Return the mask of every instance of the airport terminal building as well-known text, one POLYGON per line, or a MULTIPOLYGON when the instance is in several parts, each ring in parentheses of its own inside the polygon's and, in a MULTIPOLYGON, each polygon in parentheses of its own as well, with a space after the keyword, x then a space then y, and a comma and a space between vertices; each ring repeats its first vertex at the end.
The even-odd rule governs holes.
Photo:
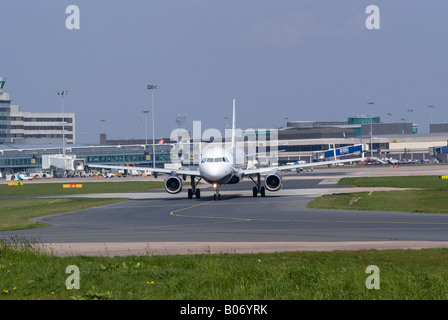
MULTIPOLYGON (((267 129, 245 130, 236 144, 248 151, 250 145, 255 146, 250 150, 269 153, 273 144, 278 151, 276 159, 279 165, 299 161, 312 162, 324 160, 324 152, 331 149, 363 144, 366 158, 372 156, 381 159, 393 159, 404 162, 410 161, 429 162, 447 162, 446 151, 435 154, 435 150, 442 150, 441 146, 447 146, 448 132, 438 132, 426 134, 412 134, 412 123, 404 127, 396 126, 396 134, 389 134, 390 125, 386 124, 385 128, 386 134, 380 134, 381 127, 379 122, 377 127, 373 126, 373 134, 363 134, 364 127, 360 128, 361 135, 357 135, 354 130, 346 127, 332 126, 324 127, 321 123, 319 128, 301 128, 287 127, 279 129, 267 129), (409 130, 404 133, 399 130, 409 130), (263 139, 258 138, 263 135, 263 139)), ((152 167, 153 153, 152 144, 145 144, 143 139, 139 140, 107 140, 106 134, 101 134, 101 145, 80 145, 74 144, 66 146, 66 154, 85 159, 85 164, 105 164, 124 165, 128 164, 137 166, 152 167)), ((0 172, 9 173, 24 171, 37 172, 41 167, 43 154, 63 154, 61 144, 32 145, 0 144, 0 172)), ((160 144, 155 140, 155 161, 156 167, 162 168, 167 164, 174 162, 180 162, 186 167, 193 166, 199 162, 201 146, 207 145, 220 144, 220 140, 212 142, 198 141, 183 142, 180 149, 176 141, 167 140, 160 144)), ((275 164, 268 158, 259 157, 260 162, 268 162, 275 164)), ((353 154, 357 158, 360 154, 353 154)))
POLYGON ((381 159, 394 159, 400 161, 433 161, 440 162, 447 159, 442 155, 434 155, 431 148, 438 146, 446 146, 448 141, 448 125, 431 125, 429 134, 418 134, 418 125, 409 122, 383 123, 379 116, 360 115, 346 119, 348 121, 296 121, 288 122, 286 127, 279 130, 279 149, 286 152, 278 156, 283 160, 294 161, 300 159, 308 162, 318 160, 321 154, 320 150, 326 150, 353 145, 361 144, 365 145, 366 157, 371 156, 381 159))
MULTIPOLYGON (((157 140, 154 146, 146 143, 146 139, 132 140, 108 140, 106 133, 101 133, 99 145, 76 145, 75 113, 42 113, 22 112, 18 106, 12 105, 9 94, 4 91, 6 78, 0 78, 0 173, 35 172, 42 169, 42 155, 65 154, 85 159, 85 165, 94 164, 133 165, 151 168, 154 162, 160 168, 175 161, 186 167, 198 164, 203 147, 221 143, 221 141, 183 141, 180 147, 178 143, 169 139, 157 140), (66 140, 64 151, 62 141, 63 135, 66 140)), ((447 162, 448 123, 430 124, 430 134, 418 134, 418 125, 404 122, 396 123, 382 123, 379 116, 359 115, 343 121, 288 121, 284 127, 276 128, 247 129, 243 131, 237 142, 238 147, 258 153, 270 153, 271 149, 278 151, 273 162, 269 157, 248 157, 247 160, 259 160, 279 165, 299 161, 312 162, 325 160, 325 151, 336 148, 346 147, 363 144, 366 157, 372 156, 381 159, 393 159, 401 161, 447 162)))
POLYGON ((11 104, 10 95, 4 90, 6 78, 0 76, 0 144, 28 145, 31 144, 61 144, 64 136, 67 144, 71 144, 75 143, 75 113, 63 113, 25 112, 21 111, 19 106, 11 104))

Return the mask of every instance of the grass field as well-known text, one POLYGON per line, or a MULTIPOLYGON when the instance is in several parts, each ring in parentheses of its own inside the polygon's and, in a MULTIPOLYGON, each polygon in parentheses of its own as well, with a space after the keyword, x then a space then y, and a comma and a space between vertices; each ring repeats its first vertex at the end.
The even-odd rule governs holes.
POLYGON ((121 201, 125 201, 125 199, 104 199, 82 198, 23 198, 19 199, 15 198, 9 199, 0 199, 0 231, 26 229, 46 226, 46 224, 33 222, 29 221, 29 219, 42 216, 79 210, 91 207, 105 205, 121 201))
POLYGON ((164 180, 160 181, 121 181, 117 182, 113 181, 101 182, 82 182, 82 188, 63 188, 64 183, 51 182, 41 183, 26 182, 26 180, 23 185, 15 186, 10 186, 6 184, 0 184, 0 196, 19 196, 42 195, 82 194, 97 193, 113 193, 130 192, 149 191, 157 189, 164 189, 164 180))
POLYGON ((82 188, 63 188, 63 183, 30 183, 24 182, 24 185, 12 186, 5 184, 0 184, 0 195, 5 198, 0 198, 0 231, 32 228, 45 226, 46 224, 30 222, 29 219, 42 216, 79 210, 91 207, 105 205, 126 200, 124 199, 99 199, 77 198, 51 199, 47 198, 6 198, 8 197, 23 197, 45 195, 70 195, 100 193, 115 193, 138 192, 150 191, 157 189, 163 189, 164 181, 122 181, 116 182, 108 181, 106 182, 88 182, 82 183, 82 188))
MULTIPOLYGON (((18 239, 10 239, 8 243, 0 241, 0 300, 142 300, 302 300, 444 300, 448 299, 448 249, 335 251, 331 252, 289 252, 269 254, 216 254, 157 256, 150 255, 119 257, 97 257, 75 256, 59 257, 41 252, 29 243, 23 243, 18 239), (68 266, 77 266, 80 272, 80 289, 67 290, 66 281, 70 274, 65 272, 68 266), (371 273, 365 271, 371 264, 379 268, 379 289, 369 289, 365 286, 371 273)), ((432 210, 446 211, 447 187, 435 178, 391 178, 363 178, 358 181, 343 179, 340 184, 359 185, 424 188, 418 191, 361 193, 346 195, 334 195, 326 205, 330 208, 336 207, 380 210, 395 206, 399 211, 432 210)), ((98 205, 95 199, 21 199, 0 199, 0 212, 11 212, 13 206, 29 201, 28 208, 22 208, 18 216, 24 216, 42 209, 47 215, 53 204, 56 211, 66 206, 71 212, 75 205, 98 205)), ((27 189, 32 193, 42 191, 27 189)), ((104 186, 98 186, 99 190, 104 190, 104 186)), ((80 192, 74 189, 70 192, 80 192)))
POLYGON ((407 177, 375 177, 353 178, 344 178, 339 181, 338 185, 350 185, 358 187, 385 187, 408 188, 420 188, 423 190, 387 191, 363 192, 344 194, 335 194, 316 198, 306 206, 310 208, 329 209, 358 210, 393 211, 406 212, 441 213, 448 213, 448 180, 443 180, 436 176, 409 176, 407 177))
POLYGON ((343 178, 338 182, 338 185, 347 185, 359 187, 384 187, 407 188, 441 189, 448 190, 448 180, 440 179, 439 176, 390 176, 386 177, 365 177, 343 178))
POLYGON ((326 300, 339 299, 359 300, 398 299, 448 299, 448 249, 363 251, 309 252, 297 252, 266 254, 213 254, 161 256, 97 257, 72 256, 62 257, 39 253, 23 244, 12 248, 3 243, 0 247, 0 299, 53 299, 57 300, 76 299, 138 300, 142 299, 165 300, 270 300, 321 299, 326 300), (79 289, 67 290, 66 280, 72 273, 65 273, 68 266, 79 267, 79 289), (379 277, 375 282, 380 289, 367 289, 366 284, 367 278, 372 274, 365 269, 371 265, 378 266, 379 277))

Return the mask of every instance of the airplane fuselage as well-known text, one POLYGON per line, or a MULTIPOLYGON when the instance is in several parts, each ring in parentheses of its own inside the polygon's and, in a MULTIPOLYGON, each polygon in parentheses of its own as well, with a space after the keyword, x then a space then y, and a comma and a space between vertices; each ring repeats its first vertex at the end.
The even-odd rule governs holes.
POLYGON ((199 171, 203 179, 207 182, 211 184, 217 184, 219 185, 228 183, 232 178, 235 173, 232 154, 225 149, 221 148, 212 148, 205 152, 202 156, 199 166, 199 171))

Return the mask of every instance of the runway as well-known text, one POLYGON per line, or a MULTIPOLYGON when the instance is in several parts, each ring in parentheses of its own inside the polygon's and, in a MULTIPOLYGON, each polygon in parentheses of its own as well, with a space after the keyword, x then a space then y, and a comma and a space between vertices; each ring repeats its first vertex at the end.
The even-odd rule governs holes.
POLYGON ((445 166, 424 167, 359 169, 322 169, 304 173, 302 176, 286 175, 283 189, 275 193, 267 193, 266 197, 252 197, 252 182, 248 181, 222 189, 223 200, 213 201, 211 188, 204 188, 201 199, 186 199, 185 191, 174 196, 162 191, 140 193, 88 195, 92 197, 107 197, 126 196, 132 200, 105 206, 40 218, 35 221, 50 223, 50 227, 18 231, 0 232, 0 238, 14 237, 36 241, 58 254, 112 255, 217 252, 266 252, 292 250, 329 250, 342 249, 448 247, 448 215, 433 214, 367 211, 323 210, 305 208, 306 204, 315 197, 334 192, 354 191, 350 188, 341 188, 335 185, 341 176, 391 175, 403 175, 446 174, 445 166))

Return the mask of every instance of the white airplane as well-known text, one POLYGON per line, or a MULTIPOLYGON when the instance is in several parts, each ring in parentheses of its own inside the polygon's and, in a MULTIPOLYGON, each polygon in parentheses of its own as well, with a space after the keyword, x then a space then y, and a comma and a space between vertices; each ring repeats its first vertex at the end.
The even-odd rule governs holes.
MULTIPOLYGON (((202 179, 212 185, 215 190, 214 199, 221 199, 220 190, 221 185, 238 183, 244 178, 249 178, 256 184, 253 188, 253 196, 255 197, 259 194, 264 198, 266 194, 266 190, 273 192, 278 191, 283 187, 282 179, 278 172, 295 169, 299 169, 308 167, 325 166, 347 162, 364 161, 364 157, 360 158, 328 161, 280 166, 255 168, 256 169, 245 169, 237 166, 236 159, 237 154, 235 133, 235 98, 233 104, 232 145, 231 149, 227 148, 211 148, 203 153, 197 170, 187 170, 162 168, 132 167, 133 170, 140 170, 151 171, 156 178, 158 173, 165 174, 169 174, 169 176, 165 181, 165 190, 171 194, 176 194, 182 191, 182 182, 188 176, 190 176, 191 182, 191 188, 188 189, 188 198, 191 199, 194 195, 198 200, 201 196, 200 190, 197 186, 202 179), (264 186, 261 182, 262 174, 264 177, 264 186)), ((124 169, 128 171, 129 167, 122 166, 100 165, 88 164, 89 167, 108 169, 124 169)))

